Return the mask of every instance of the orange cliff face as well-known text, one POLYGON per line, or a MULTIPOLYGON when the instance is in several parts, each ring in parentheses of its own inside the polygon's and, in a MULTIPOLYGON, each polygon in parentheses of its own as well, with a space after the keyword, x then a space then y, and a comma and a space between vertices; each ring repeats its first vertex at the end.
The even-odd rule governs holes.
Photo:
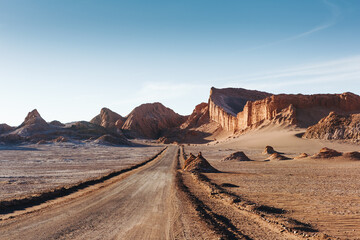
POLYGON ((210 119, 220 124, 222 128, 228 131, 233 132, 238 129, 238 125, 237 114, 242 111, 243 111, 244 107, 248 101, 253 101, 263 99, 272 95, 269 93, 252 90, 248 90, 240 88, 233 88, 217 89, 213 87, 210 92, 209 103, 209 111, 210 119))
MULTIPOLYGON (((228 95, 227 89, 212 89, 209 101, 209 110, 210 118, 220 124, 225 130, 233 132, 245 130, 249 128, 258 126, 262 124, 272 124, 270 123, 281 124, 296 125, 302 127, 307 127, 316 124, 322 118, 326 116, 332 111, 342 114, 356 113, 360 113, 360 96, 351 93, 335 94, 297 95, 289 94, 272 95, 259 100, 248 100, 241 110, 234 114, 240 108, 230 107, 237 105, 226 99, 232 97, 228 95)), ((252 91, 241 89, 237 91, 233 89, 231 90, 238 93, 238 101, 241 103, 236 106, 241 105, 247 96, 241 98, 241 93, 251 94, 252 91)), ((254 91, 255 97, 259 98, 267 94, 257 94, 260 92, 254 91)))

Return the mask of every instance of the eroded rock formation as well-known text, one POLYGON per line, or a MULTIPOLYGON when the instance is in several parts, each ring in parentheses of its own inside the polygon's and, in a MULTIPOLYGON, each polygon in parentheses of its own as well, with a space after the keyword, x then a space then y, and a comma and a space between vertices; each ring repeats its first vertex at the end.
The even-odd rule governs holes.
POLYGON ((50 125, 40 116, 40 115, 36 109, 32 110, 34 111, 29 112, 24 121, 14 132, 14 134, 21 136, 29 136, 35 133, 43 132, 51 129, 50 125))
POLYGON ((329 114, 332 111, 343 114, 360 113, 360 96, 349 92, 341 94, 327 94, 305 95, 299 94, 295 95, 291 94, 270 95, 266 93, 241 89, 236 90, 234 89, 218 89, 212 88, 209 101, 209 110, 210 118, 220 124, 225 129, 229 131, 240 131, 266 124, 275 123, 279 124, 296 125, 302 127, 308 127, 317 123, 322 118, 329 114), (255 101, 250 99, 251 94, 260 99, 255 101))
POLYGON ((210 164, 202 155, 200 151, 198 155, 195 159, 194 156, 189 155, 191 156, 185 161, 184 168, 182 168, 186 171, 193 172, 200 172, 213 173, 220 172, 212 166, 210 164))
POLYGON ((209 109, 208 104, 206 103, 199 103, 195 108, 192 113, 180 127, 181 129, 196 128, 201 126, 210 122, 209 109))
POLYGON ((235 152, 231 154, 223 159, 221 160, 225 162, 228 161, 252 161, 252 160, 248 158, 244 152, 240 151, 239 152, 235 152))
POLYGON ((0 134, 6 133, 11 131, 15 129, 14 128, 6 124, 0 124, 0 134))
POLYGON ((90 122, 94 124, 99 125, 109 130, 114 130, 120 128, 121 128, 125 121, 125 118, 124 118, 120 115, 114 112, 107 108, 102 108, 100 112, 100 114, 93 118, 90 122))
POLYGON ((337 157, 342 155, 342 153, 337 151, 336 150, 325 147, 323 148, 319 151, 319 153, 313 155, 312 158, 320 159, 321 158, 330 158, 337 157))
POLYGON ((263 99, 272 95, 268 93, 252 90, 248 90, 240 88, 229 88, 219 89, 212 87, 210 92, 209 103, 209 111, 210 119, 220 124, 222 128, 228 131, 235 131, 238 129, 237 118, 237 114, 242 111, 243 111, 244 107, 248 101, 253 101, 263 99))
POLYGON ((187 118, 176 113, 172 110, 164 106, 160 103, 147 103, 149 104, 144 104, 137 107, 128 115, 126 120, 122 127, 122 129, 130 131, 135 134, 136 137, 143 137, 152 139, 156 139, 161 137, 162 133, 169 129, 179 127, 187 118))
POLYGON ((310 138, 331 140, 335 139, 336 140, 342 139, 356 141, 360 141, 360 114, 352 114, 345 116, 340 115, 335 113, 336 112, 331 112, 329 115, 322 119, 315 125, 309 127, 303 136, 305 138, 310 138))

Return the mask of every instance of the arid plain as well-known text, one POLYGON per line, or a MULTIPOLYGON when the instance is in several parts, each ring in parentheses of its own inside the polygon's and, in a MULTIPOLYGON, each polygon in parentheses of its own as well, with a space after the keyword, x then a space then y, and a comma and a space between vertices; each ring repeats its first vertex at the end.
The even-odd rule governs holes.
POLYGON ((182 116, 158 103, 141 105, 124 117, 105 108, 89 122, 76 122, 64 124, 57 121, 46 122, 36 110, 31 111, 20 126, 14 127, 2 124, 0 128, 0 235, 2 239, 360 239, 360 185, 358 178, 360 171, 360 123, 358 119, 360 111, 360 96, 351 93, 307 95, 280 95, 238 88, 217 89, 212 87, 208 103, 200 103, 189 116, 182 116))

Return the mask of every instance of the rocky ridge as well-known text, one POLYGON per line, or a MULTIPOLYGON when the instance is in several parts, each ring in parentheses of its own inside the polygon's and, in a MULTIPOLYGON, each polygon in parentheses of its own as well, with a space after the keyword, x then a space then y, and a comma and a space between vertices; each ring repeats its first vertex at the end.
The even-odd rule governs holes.
POLYGON ((130 132, 136 136, 134 137, 143 137, 152 139, 156 139, 162 136, 164 132, 170 129, 174 128, 178 128, 186 119, 186 117, 179 115, 169 108, 166 107, 160 103, 151 103, 143 104, 137 107, 128 115, 126 120, 122 127, 122 129, 130 132))
POLYGON ((96 116, 89 122, 101 126, 109 130, 113 130, 120 129, 124 123, 126 119, 120 115, 114 112, 107 108, 102 108, 99 115, 96 116))
MULTIPOLYGON (((341 94, 317 94, 313 95, 291 94, 285 94, 266 96, 270 94, 260 92, 260 94, 255 92, 254 95, 259 98, 266 97, 259 100, 248 100, 241 110, 241 105, 232 105, 230 100, 224 101, 229 98, 225 89, 219 90, 212 88, 209 101, 209 110, 210 118, 218 122, 226 130, 234 132, 247 130, 261 125, 275 123, 275 124, 294 125, 301 127, 308 127, 315 124, 321 119, 333 111, 344 114, 355 113, 360 113, 360 96, 349 92, 341 94), (232 108, 230 106, 237 106, 232 108)), ((244 103, 244 100, 238 99, 239 103, 244 103)), ((245 90, 239 89, 239 94, 245 90)), ((252 92, 246 92, 250 94, 252 92)))
POLYGON ((228 131, 235 131, 238 129, 237 122, 237 114, 243 110, 245 106, 248 101, 253 101, 263 99, 272 95, 272 94, 264 92, 253 90, 249 90, 241 88, 229 88, 219 89, 212 87, 210 91, 209 102, 209 113, 210 119, 220 124, 222 128, 228 131))
POLYGON ((15 129, 14 128, 6 124, 0 124, 0 134, 6 133, 11 131, 15 129))
POLYGON ((330 111, 329 115, 322 119, 316 124, 308 128, 302 138, 324 139, 329 140, 345 140, 356 141, 356 142, 360 141, 360 114, 340 115, 330 111))

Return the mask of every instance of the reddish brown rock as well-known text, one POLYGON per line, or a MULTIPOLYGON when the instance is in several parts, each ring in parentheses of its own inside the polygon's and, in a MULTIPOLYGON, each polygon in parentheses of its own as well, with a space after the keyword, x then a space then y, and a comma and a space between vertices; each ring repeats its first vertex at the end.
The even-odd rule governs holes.
POLYGON ((208 124, 210 121, 209 111, 208 104, 206 103, 199 103, 195 108, 192 113, 187 119, 180 127, 181 129, 196 128, 202 126, 200 125, 208 124))
POLYGON ((272 95, 268 93, 252 90, 248 90, 240 88, 231 88, 217 89, 212 87, 210 92, 209 103, 209 111, 210 119, 220 124, 222 128, 228 131, 235 131, 238 129, 236 117, 239 112, 243 111, 244 107, 248 101, 253 101, 263 99, 272 95))
POLYGON ((211 166, 209 162, 202 156, 201 151, 196 158, 188 161, 188 163, 184 165, 184 169, 185 171, 194 172, 199 172, 214 173, 219 172, 218 170, 211 166))
POLYGON ((306 153, 302 153, 298 156, 294 158, 297 159, 307 158, 309 155, 306 153))
POLYGON ((124 118, 120 115, 114 112, 107 108, 102 108, 100 112, 100 114, 93 118, 90 122, 94 124, 99 125, 109 130, 114 130, 117 128, 121 128, 124 122, 125 122, 125 118, 124 118))
POLYGON ((188 158, 185 160, 183 169, 185 169, 185 167, 189 165, 192 161, 196 159, 196 156, 191 153, 190 153, 188 158))
POLYGON ((149 104, 144 104, 137 107, 128 115, 126 120, 122 128, 124 130, 130 131, 132 133, 137 137, 143 137, 152 139, 156 139, 162 136, 164 132, 172 128, 178 128, 187 118, 176 113, 172 110, 164 106, 160 103, 147 103, 149 104))
POLYGON ((360 113, 360 96, 349 92, 341 94, 318 94, 314 95, 290 94, 284 94, 268 96, 271 94, 266 93, 241 89, 218 89, 212 88, 209 100, 209 114, 211 119, 219 123, 225 129, 229 131, 242 131, 265 124, 277 124, 296 125, 302 127, 308 127, 317 123, 322 118, 329 114, 332 111, 342 114, 347 114, 360 113), (254 100, 250 99, 251 95, 260 100, 254 100), (243 93, 246 97, 241 97, 243 93))
POLYGON ((271 160, 288 160, 291 158, 286 157, 279 153, 275 152, 276 153, 271 154, 268 159, 271 160))
POLYGON ((347 158, 354 160, 360 160, 360 152, 353 151, 355 152, 348 152, 343 154, 344 157, 347 158))
POLYGON ((271 154, 276 153, 276 152, 272 146, 266 146, 263 152, 263 154, 271 154))
POLYGON ((340 140, 342 139, 356 141, 360 141, 360 114, 352 114, 345 116, 340 115, 335 113, 336 112, 331 112, 328 116, 322 119, 316 124, 308 128, 302 138, 310 138, 332 140, 340 140))
POLYGON ((252 160, 248 158, 244 152, 240 151, 238 152, 236 152, 231 154, 223 159, 221 160, 224 161, 252 161, 252 160))
POLYGON ((340 152, 335 151, 337 150, 330 149, 326 147, 325 147, 321 149, 320 152, 312 156, 314 158, 331 158, 340 156, 343 154, 340 152))
POLYGON ((332 111, 335 111, 341 113, 347 113, 360 112, 360 96, 350 93, 344 93, 342 94, 327 94, 305 95, 297 94, 299 95, 288 95, 284 94, 271 96, 265 99, 253 102, 248 102, 244 108, 244 110, 237 115, 237 121, 238 130, 244 129, 265 121, 272 121, 275 119, 279 119, 289 124, 295 124, 301 127, 308 127, 318 122, 322 118, 327 115, 332 111), (289 108, 285 111, 290 114, 285 114, 285 118, 278 115, 284 115, 284 109, 289 108))

